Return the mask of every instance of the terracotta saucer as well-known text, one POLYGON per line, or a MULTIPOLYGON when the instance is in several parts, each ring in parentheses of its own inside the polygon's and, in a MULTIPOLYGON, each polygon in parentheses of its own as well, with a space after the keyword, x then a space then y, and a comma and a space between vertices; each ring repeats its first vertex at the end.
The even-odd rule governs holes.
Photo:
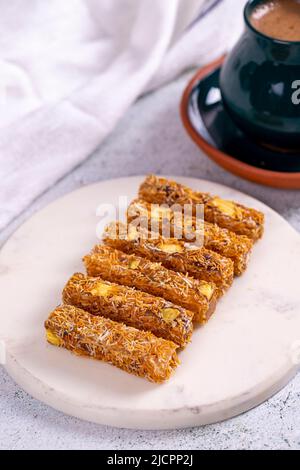
POLYGON ((198 71, 189 83, 184 92, 181 102, 181 118, 188 133, 198 146, 213 160, 225 169, 243 178, 262 184, 278 188, 293 189, 300 189, 300 154, 285 153, 260 146, 253 141, 236 127, 223 105, 219 85, 219 78, 221 67, 225 56, 198 71))

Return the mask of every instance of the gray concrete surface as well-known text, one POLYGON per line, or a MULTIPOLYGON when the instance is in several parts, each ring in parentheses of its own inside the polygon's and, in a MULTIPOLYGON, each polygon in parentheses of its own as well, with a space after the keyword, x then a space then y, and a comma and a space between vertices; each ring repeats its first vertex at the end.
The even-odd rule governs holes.
MULTIPOLYGON (((56 411, 32 398, 18 387, 1 367, 0 372, 0 449, 7 449, 276 449, 300 449, 300 374, 281 392, 257 408, 227 422, 193 429, 166 431, 138 431, 117 429, 84 422, 56 411)), ((220 169, 199 151, 183 130, 178 113, 178 103, 188 76, 186 75, 162 89, 139 100, 127 113, 113 133, 106 140, 83 164, 64 177, 42 195, 22 214, 0 234, 0 243, 4 242, 20 223, 51 201, 83 185, 114 177, 142 174, 150 172, 198 177, 207 179, 239 189, 263 201, 284 216, 296 229, 300 232, 300 191, 284 191, 263 187, 240 179, 220 169)))

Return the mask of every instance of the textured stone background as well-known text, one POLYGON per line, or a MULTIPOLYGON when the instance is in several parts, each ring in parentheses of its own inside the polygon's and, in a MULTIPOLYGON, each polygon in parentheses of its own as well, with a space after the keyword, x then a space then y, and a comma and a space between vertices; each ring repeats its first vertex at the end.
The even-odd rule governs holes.
MULTIPOLYGON (((122 430, 84 422, 56 411, 30 397, 15 384, 1 367, 0 375, 0 449, 199 449, 300 449, 300 374, 281 392, 264 404, 252 411, 223 423, 198 428, 172 431, 142 431, 122 430)), ((259 199, 277 211, 300 232, 300 191, 284 191, 267 188, 244 181, 224 171, 204 156, 189 139, 182 127, 178 111, 178 104, 183 89, 189 77, 187 75, 155 93, 143 97, 132 107, 109 138, 80 166, 60 180, 40 197, 0 235, 2 243, 20 223, 49 202, 83 185, 114 177, 145 174, 150 172, 203 178, 224 184, 245 192, 259 199)))

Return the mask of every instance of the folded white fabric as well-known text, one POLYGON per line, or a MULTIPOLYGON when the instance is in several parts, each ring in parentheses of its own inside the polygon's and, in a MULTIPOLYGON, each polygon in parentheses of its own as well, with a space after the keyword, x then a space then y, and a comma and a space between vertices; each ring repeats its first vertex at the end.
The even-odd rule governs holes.
POLYGON ((202 64, 215 58, 226 50, 236 38, 241 26, 241 9, 246 0, 26 0, 0 0, 0 179, 0 229, 6 225, 43 191, 86 158, 113 128, 118 120, 138 96, 157 87, 173 78, 186 68, 202 64), (234 1, 234 16, 230 13, 234 1), (210 10, 203 16, 205 9, 210 10))

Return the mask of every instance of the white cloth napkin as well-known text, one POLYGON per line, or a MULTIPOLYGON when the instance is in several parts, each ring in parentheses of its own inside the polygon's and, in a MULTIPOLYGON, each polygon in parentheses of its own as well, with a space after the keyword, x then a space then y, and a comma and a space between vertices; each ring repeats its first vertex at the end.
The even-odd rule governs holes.
POLYGON ((246 0, 25 0, 0 0, 0 218, 0 229, 5 226, 42 192, 86 158, 113 128, 118 120, 139 95, 153 89, 170 80, 187 68, 212 60, 225 51, 237 37, 241 27, 241 9, 246 0))

